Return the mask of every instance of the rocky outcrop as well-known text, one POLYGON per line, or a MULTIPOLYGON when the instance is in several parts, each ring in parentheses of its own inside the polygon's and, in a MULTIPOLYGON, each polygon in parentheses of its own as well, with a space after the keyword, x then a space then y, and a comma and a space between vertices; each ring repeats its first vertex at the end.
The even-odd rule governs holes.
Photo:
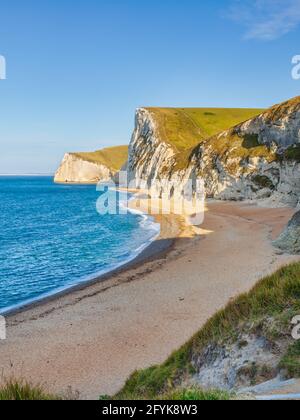
POLYGON ((274 146, 278 147, 279 151, 282 151, 289 147, 300 143, 300 97, 295 98, 275 106, 271 108, 257 117, 248 121, 245 123, 240 125, 240 132, 248 134, 254 134, 258 136, 258 141, 260 144, 264 144, 270 147, 274 146))
POLYGON ((192 379, 192 384, 196 383, 199 386, 210 389, 220 389, 230 391, 239 389, 270 380, 280 374, 280 362, 283 354, 287 351, 289 340, 282 338, 277 340, 276 345, 270 341, 263 335, 259 336, 255 334, 241 334, 236 341, 221 344, 211 344, 204 348, 199 354, 195 354, 192 361, 193 368, 197 372, 192 379))
POLYGON ((114 175, 116 173, 106 166, 102 164, 89 161, 81 158, 75 154, 66 154, 60 166, 55 175, 54 180, 57 183, 97 183, 101 180, 102 181, 109 181, 114 175))
POLYGON ((127 168, 130 183, 134 180, 136 188, 147 188, 153 180, 161 179, 161 173, 163 168, 172 164, 170 160, 177 152, 167 143, 161 140, 153 117, 149 111, 145 109, 138 109, 136 115, 135 124, 135 128, 129 148, 129 156, 127 168))
POLYGON ((275 246, 285 252, 292 254, 300 254, 300 210, 294 216, 284 231, 280 236, 274 243, 275 246))
POLYGON ((266 205, 275 206, 288 205, 293 207, 297 205, 300 195, 300 165, 297 161, 282 159, 278 152, 276 147, 269 149, 265 146, 258 145, 244 149, 242 145, 244 141, 243 138, 244 133, 240 131, 238 135, 232 132, 223 133, 219 138, 210 141, 202 145, 194 151, 191 160, 191 164, 194 168, 196 176, 201 177, 205 180, 206 193, 210 197, 223 200, 231 200, 235 201, 250 200, 263 200, 266 205), (225 141, 226 145, 226 152, 218 150, 219 144, 225 141))
POLYGON ((155 181, 155 187, 158 191, 168 184, 182 190, 187 179, 192 179, 196 185, 195 180, 201 177, 204 181, 206 192, 209 197, 226 200, 260 200, 267 205, 276 206, 286 205, 294 206, 298 204, 300 196, 300 97, 274 107, 258 116, 231 129, 210 138, 201 141, 197 147, 191 150, 178 153, 175 147, 160 136, 154 116, 148 109, 137 109, 136 124, 129 150, 128 172, 130 181, 135 179, 136 187, 146 187, 155 181))

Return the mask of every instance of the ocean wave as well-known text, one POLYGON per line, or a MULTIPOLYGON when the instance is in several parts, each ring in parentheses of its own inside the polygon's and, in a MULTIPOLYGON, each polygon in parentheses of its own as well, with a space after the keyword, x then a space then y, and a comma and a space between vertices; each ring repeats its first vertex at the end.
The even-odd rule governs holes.
MULTIPOLYGON (((104 261, 103 262, 104 267, 100 270, 96 270, 91 274, 87 275, 83 275, 77 279, 73 277, 66 280, 62 286, 56 285, 49 291, 43 293, 42 284, 40 286, 40 293, 36 290, 32 297, 25 299, 26 294, 24 294, 24 300, 20 295, 20 299, 15 303, 1 308, 0 314, 6 314, 12 311, 19 310, 29 305, 34 304, 68 291, 75 287, 83 286, 102 276, 103 276, 122 268, 134 260, 157 239, 160 233, 160 226, 153 217, 137 209, 133 209, 129 207, 129 202, 135 197, 130 195, 129 200, 120 196, 119 206, 127 209, 130 214, 137 216, 137 221, 140 231, 136 246, 134 246, 134 241, 131 242, 132 248, 126 251, 126 247, 123 247, 125 252, 122 253, 110 264, 104 261), (143 241, 143 236, 146 239, 143 241)), ((30 288, 35 286, 35 283, 31 284, 29 280, 24 291, 27 292, 28 287, 30 288)), ((66 277, 70 276, 72 270, 70 270, 66 273, 66 277)), ((46 273, 43 279, 47 283, 47 277, 46 273)), ((35 278, 38 278, 39 274, 40 274, 38 269, 35 278)), ((34 266, 32 266, 30 270, 34 270, 34 266)), ((45 267, 47 273, 48 272, 47 267, 45 267)), ((20 275, 22 278, 22 269, 20 275)))

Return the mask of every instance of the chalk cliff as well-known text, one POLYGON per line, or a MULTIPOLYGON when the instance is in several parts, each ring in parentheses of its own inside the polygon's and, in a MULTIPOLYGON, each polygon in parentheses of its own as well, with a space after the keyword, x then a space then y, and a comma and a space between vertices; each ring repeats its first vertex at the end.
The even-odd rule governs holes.
POLYGON ((55 175, 54 179, 56 183, 96 183, 101 180, 105 181, 110 179, 114 175, 109 168, 101 164, 89 162, 73 154, 66 153, 61 164, 55 175))
POLYGON ((143 108, 137 110, 135 128, 129 148, 128 172, 130 181, 135 179, 137 187, 147 187, 155 180, 157 190, 168 184, 181 189, 187 179, 203 178, 208 196, 218 199, 231 200, 263 200, 266 204, 275 206, 286 205, 296 206, 299 202, 300 196, 300 96, 277 106, 275 106, 253 118, 211 137, 203 138, 199 135, 199 144, 195 147, 179 151, 169 140, 165 140, 155 114, 151 109, 143 108))
POLYGON ((119 171, 122 166, 127 160, 128 150, 127 146, 119 146, 101 150, 96 152, 86 153, 66 153, 62 162, 55 175, 54 180, 57 183, 97 183, 100 181, 107 181, 113 178, 115 174, 119 171))

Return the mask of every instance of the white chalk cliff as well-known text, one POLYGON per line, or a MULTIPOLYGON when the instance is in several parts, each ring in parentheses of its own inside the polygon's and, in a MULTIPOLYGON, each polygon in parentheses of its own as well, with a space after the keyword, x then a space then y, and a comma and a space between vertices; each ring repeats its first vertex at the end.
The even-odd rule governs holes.
POLYGON ((97 183, 101 181, 105 182, 111 180, 128 159, 128 146, 115 146, 91 152, 67 153, 64 157, 62 162, 55 175, 54 179, 56 183, 97 183))
POLYGON ((96 183, 100 181, 107 181, 111 179, 114 175, 115 171, 102 164, 85 160, 77 155, 68 153, 65 155, 61 164, 55 175, 54 180, 57 183, 96 183))
POLYGON ((298 206, 300 198, 300 96, 282 104, 276 106, 256 117, 231 129, 203 141, 186 156, 184 165, 182 162, 182 157, 171 144, 160 138, 155 119, 149 110, 143 108, 137 110, 135 128, 129 148, 129 158, 127 167, 129 174, 129 180, 135 179, 136 187, 144 188, 149 186, 154 179, 158 189, 163 187, 166 183, 181 189, 186 179, 194 179, 201 177, 204 181, 208 197, 226 200, 263 200, 269 205, 279 206, 283 205, 298 206))

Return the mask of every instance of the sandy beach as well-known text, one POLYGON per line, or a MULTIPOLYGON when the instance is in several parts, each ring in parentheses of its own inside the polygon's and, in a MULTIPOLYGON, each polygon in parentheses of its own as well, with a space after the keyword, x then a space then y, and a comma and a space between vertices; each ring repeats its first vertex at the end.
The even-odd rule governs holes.
POLYGON ((268 209, 240 203, 213 203, 208 203, 205 221, 201 229, 197 229, 197 234, 177 216, 161 216, 157 219, 161 224, 161 235, 148 251, 130 266, 88 286, 75 289, 70 293, 49 300, 8 317, 8 336, 6 341, 0 341, 0 353, 2 381, 9 377, 23 378, 36 384, 43 384, 49 391, 62 394, 71 391, 83 399, 96 399, 103 394, 112 394, 120 389, 130 374, 135 370, 163 362, 171 353, 185 343, 218 310, 235 297, 251 288, 259 279, 280 267, 299 258, 283 255, 272 247, 271 240, 277 236, 294 213, 294 209, 268 209))

